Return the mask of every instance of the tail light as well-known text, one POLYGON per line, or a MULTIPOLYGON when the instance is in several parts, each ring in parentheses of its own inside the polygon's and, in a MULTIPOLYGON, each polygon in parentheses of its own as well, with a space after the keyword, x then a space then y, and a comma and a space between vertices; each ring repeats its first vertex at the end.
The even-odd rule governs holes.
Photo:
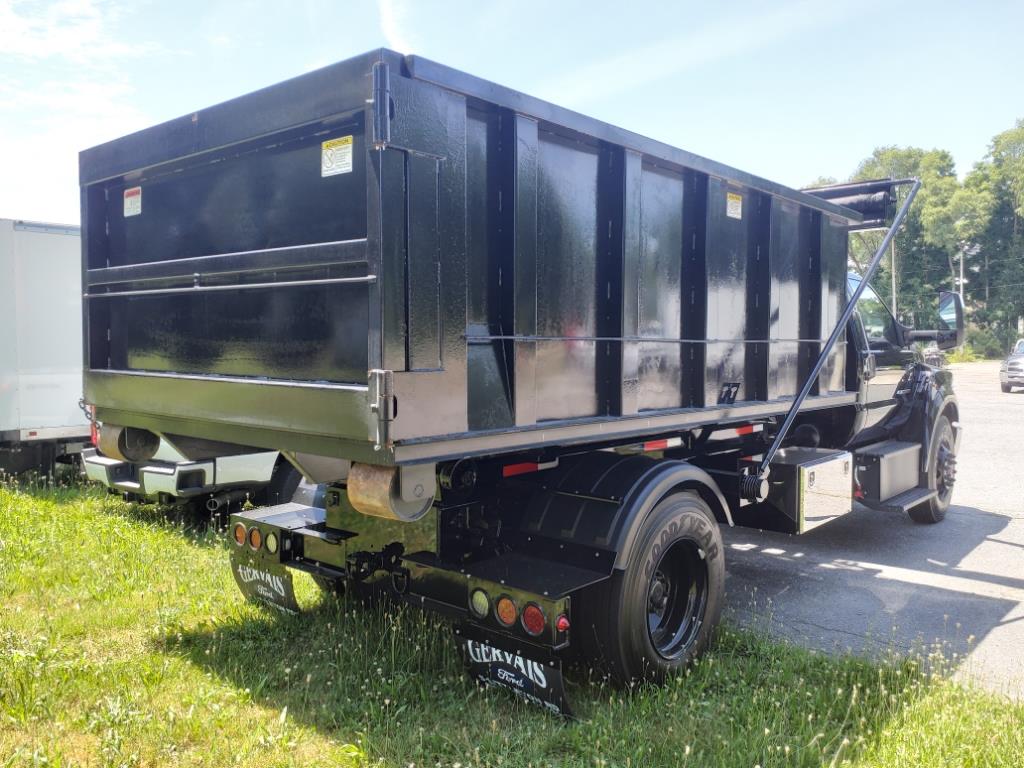
POLYGON ((271 554, 276 554, 279 547, 279 543, 277 535, 271 531, 265 538, 265 546, 267 551, 271 554))
POLYGON ((482 589, 477 588, 472 592, 470 600, 470 606, 471 610, 476 617, 482 619, 486 617, 490 610, 490 600, 486 592, 482 589))
POLYGON ((250 547, 254 550, 258 550, 262 544, 262 533, 258 527, 254 527, 249 530, 248 539, 250 547))
POLYGON ((498 620, 504 626, 509 627, 514 624, 518 616, 518 610, 513 600, 507 596, 503 596, 498 599, 495 609, 495 613, 498 620))
POLYGON ((98 446, 99 442, 99 428, 95 418, 95 407, 91 405, 86 407, 90 425, 90 441, 93 446, 98 446))
POLYGON ((535 603, 528 603, 525 607, 522 613, 521 622, 523 627, 528 634, 535 636, 542 634, 546 626, 546 618, 542 609, 535 603))
POLYGON ((242 546, 246 541, 246 529, 243 523, 236 523, 233 529, 233 537, 235 542, 238 546, 242 546))

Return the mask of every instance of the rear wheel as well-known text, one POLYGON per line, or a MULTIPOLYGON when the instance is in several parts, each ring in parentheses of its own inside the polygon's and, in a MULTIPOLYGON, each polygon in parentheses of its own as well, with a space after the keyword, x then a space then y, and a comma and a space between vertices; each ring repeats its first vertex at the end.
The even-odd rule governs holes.
POLYGON ((721 614, 724 586, 724 557, 721 535, 711 510, 696 494, 685 492, 667 496, 652 510, 639 533, 636 546, 624 571, 619 571, 583 598, 581 638, 586 659, 624 685, 637 680, 663 681, 669 674, 685 667, 707 647, 721 614))
POLYGON ((929 488, 936 490, 936 495, 926 502, 909 510, 909 515, 914 522, 925 524, 934 524, 943 520, 950 504, 955 478, 956 467, 955 436, 950 420, 947 416, 941 416, 936 423, 929 452, 928 469, 929 488))
POLYGON ((1009 384, 1005 384, 1001 383, 1000 388, 1001 386, 1001 391, 1004 393, 1010 393, 1012 390, 1012 386, 1009 384))

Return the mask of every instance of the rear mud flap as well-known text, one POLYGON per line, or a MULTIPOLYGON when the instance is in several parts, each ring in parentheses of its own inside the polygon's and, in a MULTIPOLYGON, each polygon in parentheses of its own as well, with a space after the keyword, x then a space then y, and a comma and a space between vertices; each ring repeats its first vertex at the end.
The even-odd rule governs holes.
POLYGON ((236 549, 231 556, 231 567, 236 583, 245 597, 253 601, 268 605, 282 612, 293 614, 299 612, 299 607, 295 596, 292 573, 282 564, 268 562, 241 549, 236 549))
POLYGON ((571 718, 573 714, 566 694, 561 659, 548 650, 510 639, 496 637, 471 626, 460 624, 453 629, 469 675, 481 686, 502 688, 511 692, 515 695, 552 713, 571 718))

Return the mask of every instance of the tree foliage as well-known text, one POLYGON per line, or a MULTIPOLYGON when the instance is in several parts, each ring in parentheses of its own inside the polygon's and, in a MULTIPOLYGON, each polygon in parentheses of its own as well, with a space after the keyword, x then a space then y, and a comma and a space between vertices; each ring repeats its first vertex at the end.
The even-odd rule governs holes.
MULTIPOLYGON (((895 240, 897 270, 894 281, 889 260, 885 261, 875 282, 879 290, 890 295, 895 284, 897 314, 922 326, 932 323, 937 290, 958 289, 961 258, 964 270, 963 289, 970 323, 986 332, 974 338, 997 339, 1000 346, 1007 348, 1018 335, 1018 324, 1024 316, 1024 120, 1018 120, 1016 126, 993 137, 988 155, 959 180, 952 155, 945 150, 890 146, 880 147, 858 165, 850 180, 918 177, 923 184, 905 225, 895 240)), ((866 233, 853 238, 850 258, 859 265, 864 265, 881 240, 882 233, 866 233)), ((995 346, 986 340, 986 352, 991 353, 995 346)))

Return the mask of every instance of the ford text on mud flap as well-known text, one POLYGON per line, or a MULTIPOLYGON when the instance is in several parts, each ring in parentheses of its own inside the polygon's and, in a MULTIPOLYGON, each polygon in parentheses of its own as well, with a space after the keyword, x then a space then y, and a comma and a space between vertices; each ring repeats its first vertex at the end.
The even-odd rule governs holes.
POLYGON ((263 561, 246 553, 237 551, 232 553, 232 571, 236 582, 243 594, 249 599, 260 602, 287 613, 298 613, 299 609, 294 592, 292 573, 284 566, 263 561))
POLYGON ((507 638, 493 636, 469 625, 458 625, 455 630, 460 650, 470 676, 481 686, 503 688, 528 702, 565 717, 573 717, 565 690, 561 659, 544 648, 530 644, 511 641, 507 638))

